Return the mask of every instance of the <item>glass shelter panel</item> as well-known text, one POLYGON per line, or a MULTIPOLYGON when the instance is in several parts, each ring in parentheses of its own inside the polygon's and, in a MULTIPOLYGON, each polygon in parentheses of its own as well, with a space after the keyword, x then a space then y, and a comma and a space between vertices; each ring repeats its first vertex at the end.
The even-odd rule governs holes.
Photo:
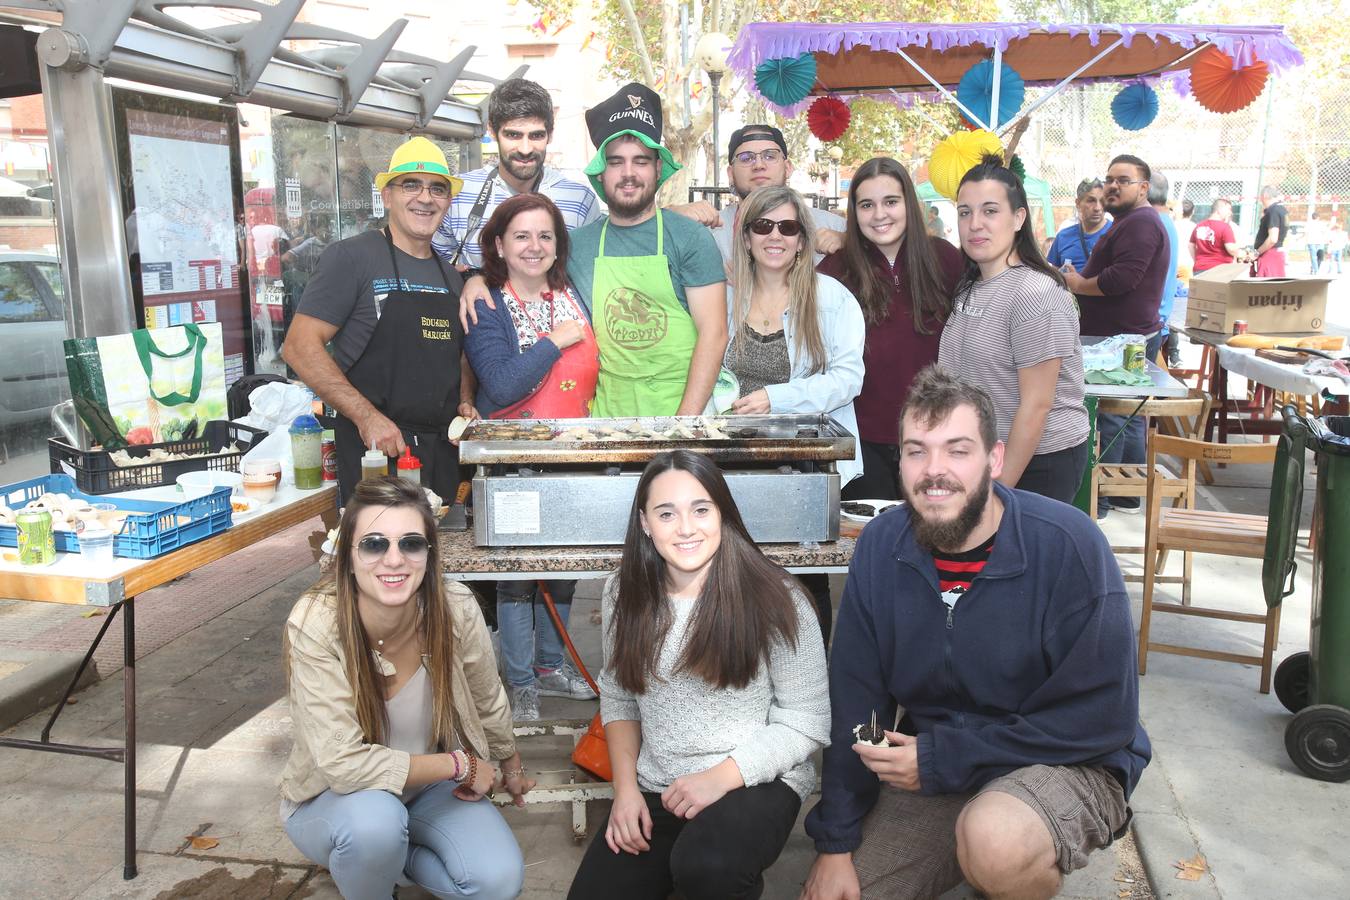
POLYGON ((0 483, 10 483, 44 474, 49 466, 46 446, 50 409, 69 397, 63 345, 67 332, 47 143, 47 130, 41 94, 0 99, 0 483))

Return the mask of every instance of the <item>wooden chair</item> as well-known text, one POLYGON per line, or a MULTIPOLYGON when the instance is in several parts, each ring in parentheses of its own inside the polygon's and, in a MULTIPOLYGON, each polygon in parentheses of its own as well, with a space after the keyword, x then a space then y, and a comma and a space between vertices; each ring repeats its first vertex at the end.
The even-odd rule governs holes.
POLYGON ((1278 601, 1260 614, 1191 605, 1191 573, 1188 566, 1182 580, 1182 603, 1155 602, 1153 597, 1160 555, 1170 549, 1247 558, 1264 558, 1267 554, 1268 517, 1185 508, 1164 508, 1161 502, 1167 491, 1163 476, 1156 471, 1158 456, 1170 456, 1183 461, 1185 488, 1193 496, 1197 462, 1203 460, 1271 465, 1276 459, 1277 445, 1260 444, 1220 444, 1154 434, 1149 439, 1147 459, 1152 472, 1147 491, 1143 601, 1139 635, 1139 674, 1145 675, 1148 651, 1169 653, 1260 666, 1260 693, 1269 693, 1272 656, 1277 642, 1280 611, 1278 601), (1150 641, 1151 613, 1163 612, 1263 625, 1264 635, 1261 655, 1238 654, 1150 641))
MULTIPOLYGON (((1187 399, 1149 399, 1142 402, 1136 398, 1098 398, 1098 413, 1125 416, 1133 414, 1152 418, 1159 427, 1178 432, 1180 436, 1199 440, 1208 416, 1209 398, 1203 391, 1192 389, 1187 399)), ((1089 510, 1096 510, 1099 496, 1134 497, 1145 498, 1153 466, 1141 463, 1098 463, 1093 472, 1089 510)), ((1177 477, 1165 467, 1160 466, 1157 471, 1160 476, 1159 489, 1164 497, 1172 498, 1172 507, 1194 507, 1194 484, 1187 485, 1185 479, 1177 477)), ((1118 555, 1143 553, 1145 548, 1137 546, 1113 546, 1111 550, 1118 555)), ((1191 561, 1189 552, 1185 557, 1185 577, 1189 578, 1191 561)), ((1127 575, 1126 581, 1141 581, 1143 576, 1127 575)))

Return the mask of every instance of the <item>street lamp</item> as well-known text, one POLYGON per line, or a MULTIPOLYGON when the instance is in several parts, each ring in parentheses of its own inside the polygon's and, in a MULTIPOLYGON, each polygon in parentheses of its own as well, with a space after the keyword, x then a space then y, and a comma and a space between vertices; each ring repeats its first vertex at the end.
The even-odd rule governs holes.
POLYGON ((827 152, 831 160, 833 179, 833 192, 837 204, 839 196, 839 169, 840 161, 843 155, 843 151, 840 146, 834 145, 829 148, 827 152))
MULTIPOLYGON (((694 55, 695 64, 709 75, 712 89, 713 115, 712 162, 713 188, 718 188, 720 184, 719 157, 720 82, 723 75, 730 70, 727 60, 732 44, 731 39, 715 31, 702 35, 696 45, 694 55)), ((714 207, 720 209, 720 192, 714 192, 714 207)))

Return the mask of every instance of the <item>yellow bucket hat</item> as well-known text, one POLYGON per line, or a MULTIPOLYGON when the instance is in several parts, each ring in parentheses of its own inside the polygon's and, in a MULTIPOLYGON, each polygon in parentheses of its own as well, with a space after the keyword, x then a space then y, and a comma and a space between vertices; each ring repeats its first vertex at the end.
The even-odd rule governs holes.
POLYGON ((418 136, 412 138, 401 145, 395 150, 391 158, 388 171, 375 175, 375 189, 382 190, 390 180, 400 175, 420 172, 443 177, 449 184, 452 197, 459 193, 463 186, 463 180, 451 174, 444 154, 438 146, 425 137, 418 136))

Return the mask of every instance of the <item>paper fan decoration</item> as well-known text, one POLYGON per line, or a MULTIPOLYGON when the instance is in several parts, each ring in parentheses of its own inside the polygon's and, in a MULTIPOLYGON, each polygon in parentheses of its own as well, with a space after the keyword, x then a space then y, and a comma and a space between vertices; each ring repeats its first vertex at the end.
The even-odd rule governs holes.
POLYGON ((935 190, 948 199, 955 201, 960 179, 987 154, 1001 155, 1004 149, 998 137, 985 129, 954 133, 937 145, 931 155, 928 167, 929 179, 935 190))
MULTIPOLYGON (((984 60, 974 65, 962 76, 956 92, 957 98, 963 105, 989 125, 992 102, 994 69, 992 60, 984 60)), ((1002 125, 1011 120, 1020 109, 1025 98, 1025 87, 1022 76, 1004 62, 1001 67, 997 124, 1002 125)))
POLYGON ((1191 91, 1196 100, 1207 109, 1219 113, 1227 113, 1239 110, 1249 105, 1261 94, 1269 74, 1267 63, 1257 60, 1250 65, 1235 68, 1233 58, 1215 47, 1211 46, 1197 56, 1191 67, 1191 91))
POLYGON ((1111 110, 1114 121, 1123 129, 1135 131, 1144 129, 1156 119, 1159 108, 1159 101, 1154 89, 1142 83, 1134 83, 1124 87, 1116 94, 1111 103, 1111 110))
POLYGON ((822 142, 831 142, 843 135, 847 129, 851 118, 850 108, 843 102, 835 97, 820 97, 812 103, 807 112, 808 125, 812 134, 822 142))
POLYGON ((816 80, 816 62, 812 53, 805 52, 795 57, 769 59, 755 68, 755 85, 763 97, 779 106, 790 106, 799 102, 807 97, 816 80))

